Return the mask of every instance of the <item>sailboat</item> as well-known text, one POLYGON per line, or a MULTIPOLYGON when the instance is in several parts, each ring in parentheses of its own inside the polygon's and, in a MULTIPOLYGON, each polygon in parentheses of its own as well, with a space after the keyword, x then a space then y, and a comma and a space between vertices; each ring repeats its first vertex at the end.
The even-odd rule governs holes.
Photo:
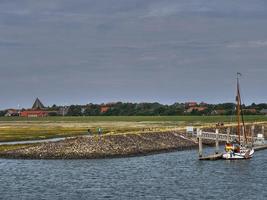
POLYGON ((245 124, 243 114, 241 97, 240 93, 239 78, 241 75, 241 73, 237 73, 237 88, 236 105, 237 125, 236 131, 237 137, 235 140, 229 143, 226 143, 225 148, 225 152, 222 157, 225 159, 235 160, 236 159, 251 159, 254 153, 254 150, 252 146, 253 145, 248 142, 248 138, 247 133, 245 128, 245 124))

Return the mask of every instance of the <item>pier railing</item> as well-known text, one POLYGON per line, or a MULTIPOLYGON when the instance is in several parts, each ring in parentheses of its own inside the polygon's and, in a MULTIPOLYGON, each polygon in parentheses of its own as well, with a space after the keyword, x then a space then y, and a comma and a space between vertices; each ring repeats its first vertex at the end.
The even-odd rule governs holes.
MULTIPOLYGON (((198 138, 199 146, 199 157, 202 157, 202 147, 203 149, 202 141, 203 139, 216 141, 215 142, 215 148, 216 146, 215 153, 218 154, 219 152, 219 142, 223 141, 228 142, 236 140, 234 139, 239 139, 237 135, 230 135, 230 130, 228 127, 227 132, 227 134, 225 134, 219 133, 219 130, 217 129, 213 132, 202 131, 201 129, 197 129, 196 136, 198 138)), ((242 141, 246 141, 244 140, 247 139, 248 142, 253 145, 261 145, 265 144, 264 133, 264 126, 262 126, 262 134, 257 134, 262 136, 260 137, 255 137, 254 135, 254 131, 255 127, 253 125, 251 128, 251 136, 247 136, 246 138, 244 136, 240 136, 240 140, 242 141)))
MULTIPOLYGON (((228 142, 231 141, 235 141, 233 140, 238 139, 238 136, 236 135, 231 135, 223 134, 219 133, 217 134, 213 132, 207 132, 201 131, 197 133, 197 138, 202 137, 202 139, 215 140, 228 142)), ((248 143, 253 141, 255 143, 259 143, 264 142, 264 138, 254 137, 247 136, 248 143)), ((242 136, 240 136, 241 140, 245 140, 246 139, 242 136)))

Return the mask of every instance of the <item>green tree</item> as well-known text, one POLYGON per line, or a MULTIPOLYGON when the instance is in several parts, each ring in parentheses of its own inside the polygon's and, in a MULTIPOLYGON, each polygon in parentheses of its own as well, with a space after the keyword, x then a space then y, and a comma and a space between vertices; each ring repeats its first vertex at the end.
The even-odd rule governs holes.
POLYGON ((2 110, 1 112, 0 110, 0 116, 6 116, 4 115, 8 112, 6 110, 2 110))
POLYGON ((82 111, 81 106, 77 105, 71 105, 69 108, 67 115, 70 116, 81 116, 82 115, 82 111))
POLYGON ((100 106, 95 104, 92 104, 87 107, 86 108, 84 112, 84 115, 89 116, 96 116, 100 115, 100 106))

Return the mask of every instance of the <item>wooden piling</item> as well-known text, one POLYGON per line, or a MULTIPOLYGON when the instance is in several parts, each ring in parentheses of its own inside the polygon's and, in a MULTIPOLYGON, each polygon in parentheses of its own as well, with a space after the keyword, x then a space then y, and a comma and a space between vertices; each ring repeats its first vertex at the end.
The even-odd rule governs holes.
POLYGON ((254 144, 254 139, 255 135, 254 137, 255 131, 255 125, 252 125, 251 128, 251 133, 250 138, 251 136, 251 143, 253 147, 254 144))
POLYGON ((197 130, 198 139, 199 145, 199 157, 200 159, 203 155, 203 151, 202 138, 202 130, 198 129, 197 130))
POLYGON ((219 137, 218 139, 219 135, 219 131, 217 128, 215 132, 216 133, 216 137, 215 146, 215 154, 218 154, 219 152, 219 137))
POLYGON ((227 130, 227 143, 231 142, 230 141, 230 127, 228 127, 227 130))

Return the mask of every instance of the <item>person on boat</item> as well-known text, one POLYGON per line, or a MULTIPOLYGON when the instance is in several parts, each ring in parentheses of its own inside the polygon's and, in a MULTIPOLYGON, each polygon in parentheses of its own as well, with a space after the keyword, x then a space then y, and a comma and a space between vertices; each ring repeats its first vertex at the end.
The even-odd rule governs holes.
POLYGON ((230 143, 226 143, 225 147, 225 151, 228 152, 230 152, 232 149, 232 144, 230 143))
POLYGON ((234 147, 232 143, 226 143, 225 147, 225 151, 230 155, 231 158, 234 154, 234 147))
POLYGON ((238 141, 236 140, 234 140, 234 141, 230 143, 226 143, 225 147, 225 151, 231 153, 232 151, 233 155, 235 153, 239 153, 240 151, 240 145, 238 141))
POLYGON ((240 143, 236 140, 238 139, 235 139, 232 144, 233 146, 233 152, 235 153, 239 153, 240 151, 240 143))

